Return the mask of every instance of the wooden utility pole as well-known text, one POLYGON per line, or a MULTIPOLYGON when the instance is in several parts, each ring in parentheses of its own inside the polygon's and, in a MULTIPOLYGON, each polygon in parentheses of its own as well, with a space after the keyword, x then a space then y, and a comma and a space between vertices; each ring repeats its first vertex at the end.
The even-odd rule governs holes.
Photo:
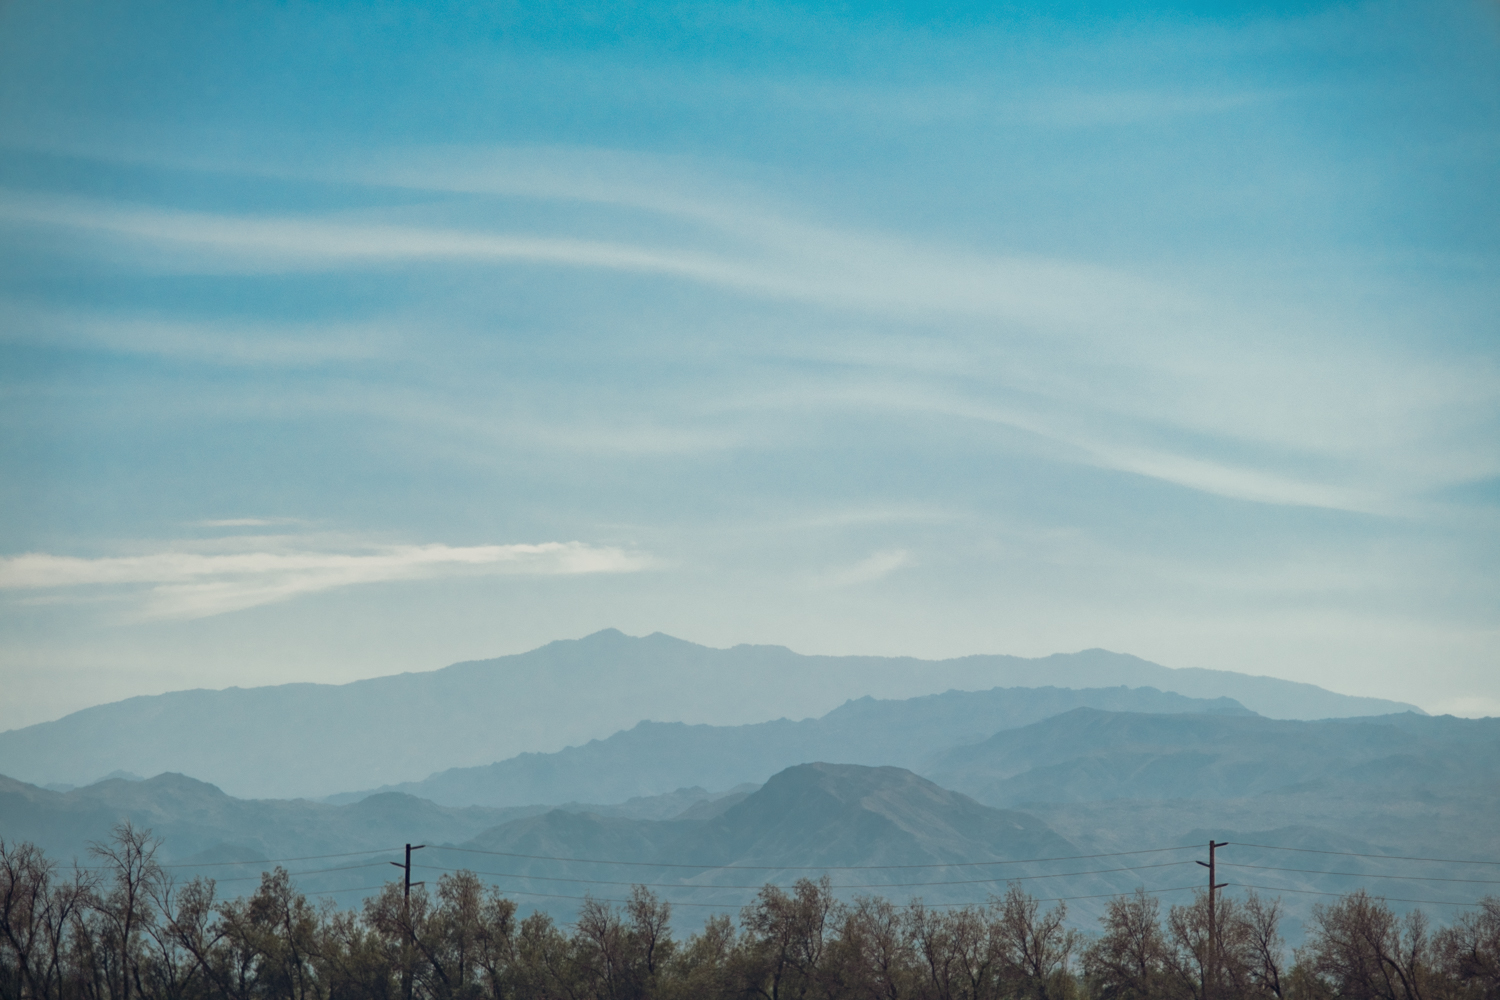
POLYGON ((413 845, 408 842, 405 846, 405 863, 389 862, 394 866, 403 868, 404 872, 403 886, 404 890, 402 919, 406 924, 407 936, 411 942, 404 941, 402 946, 403 956, 403 994, 406 1000, 411 1000, 413 984, 411 967, 412 961, 411 943, 415 942, 414 930, 411 926, 409 912, 409 899, 411 884, 411 856, 413 851, 423 849, 424 845, 413 845))
POLYGON ((408 842, 405 846, 405 863, 389 862, 393 865, 404 869, 404 899, 409 900, 410 889, 413 884, 410 877, 411 873, 411 855, 413 851, 423 848, 427 845, 412 845, 408 842))
POLYGON ((1208 868, 1208 895, 1207 899, 1208 917, 1208 950, 1203 966, 1202 1000, 1210 1000, 1211 991, 1217 980, 1218 950, 1218 935, 1215 904, 1216 890, 1225 887, 1228 883, 1216 883, 1216 861, 1215 852, 1218 847, 1227 846, 1227 842, 1216 842, 1211 839, 1209 846, 1209 862, 1196 861, 1199 865, 1208 868))

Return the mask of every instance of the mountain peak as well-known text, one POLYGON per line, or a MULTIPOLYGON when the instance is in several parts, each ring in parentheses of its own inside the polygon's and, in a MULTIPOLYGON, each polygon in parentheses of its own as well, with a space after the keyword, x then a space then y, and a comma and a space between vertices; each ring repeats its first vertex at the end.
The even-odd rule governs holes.
POLYGON ((806 857, 816 864, 918 864, 1025 858, 1069 853, 1074 846, 1030 814, 992 809, 903 768, 814 762, 790 767, 771 777, 764 786, 711 821, 703 845, 744 858, 806 857))
MULTIPOLYGON (((734 866, 847 867, 1019 860, 1076 853, 1077 848, 1030 814, 989 808, 900 768, 817 762, 788 767, 726 809, 697 810, 672 821, 633 820, 559 810, 502 824, 480 835, 471 844, 485 849, 569 858, 606 858, 635 861, 661 859, 718 869, 708 879, 744 879, 734 866)), ((857 880, 866 873, 849 873, 857 880)))

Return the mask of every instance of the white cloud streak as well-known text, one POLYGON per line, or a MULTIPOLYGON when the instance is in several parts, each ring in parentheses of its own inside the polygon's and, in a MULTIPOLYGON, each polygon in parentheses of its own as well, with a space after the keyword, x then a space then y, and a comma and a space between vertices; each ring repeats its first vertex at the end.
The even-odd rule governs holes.
POLYGON ((840 588, 875 582, 912 563, 912 557, 908 551, 897 549, 876 552, 855 564, 828 574, 819 581, 822 586, 833 588, 840 588))
MULTIPOLYGON (((422 261, 521 264, 618 271, 689 281, 743 294, 897 319, 934 320, 960 328, 947 375, 975 384, 929 392, 913 385, 909 358, 895 367, 906 385, 880 405, 940 412, 1006 425, 1047 440, 1054 458, 1152 477, 1198 491, 1263 503, 1387 513, 1409 510, 1423 495, 1500 470, 1492 438, 1474 430, 1492 420, 1497 402, 1493 372, 1460 371, 1456 365, 1363 356, 1353 368, 1347 349, 1314 349, 1289 337, 1268 346, 1254 318, 1120 271, 1067 261, 958 251, 878 234, 811 223, 745 196, 710 191, 683 164, 604 150, 447 150, 403 154, 328 171, 359 183, 474 196, 591 203, 651 216, 646 236, 596 239, 504 232, 389 216, 254 217, 219 215, 0 192, 0 219, 85 232, 181 267, 304 270, 380 267, 422 261)), ((248 358, 300 362, 370 350, 373 340, 359 335, 188 330, 158 323, 75 324, 97 338, 248 358)), ((652 427, 634 429, 554 428, 552 446, 655 453, 692 451, 744 441, 739 431, 652 427)), ((826 386, 812 394, 828 400, 842 394, 826 386)))
POLYGON ((43 309, 20 302, 0 299, 0 342, 39 344, 78 350, 100 350, 115 353, 153 356, 232 367, 246 366, 292 368, 367 361, 390 356, 401 337, 396 326, 347 323, 293 324, 260 324, 230 321, 187 321, 156 315, 126 315, 70 309, 43 309))
POLYGON ((144 588, 143 617, 185 619, 201 618, 358 584, 431 579, 448 576, 484 574, 561 575, 631 572, 649 566, 649 556, 617 548, 574 542, 499 545, 451 546, 442 544, 382 546, 354 552, 322 551, 248 551, 229 553, 170 551, 131 556, 88 558, 32 553, 0 558, 0 590, 41 591, 75 588, 144 588))
POLYGON ((934 311, 1048 325, 1117 320, 1126 312, 1186 305, 1181 297, 1110 269, 1036 257, 966 254, 913 244, 872 233, 848 232, 773 219, 749 220, 733 212, 683 204, 675 213, 695 216, 728 234, 752 238, 757 245, 739 250, 657 247, 646 242, 570 238, 322 217, 247 217, 179 211, 66 198, 0 193, 0 217, 13 223, 82 230, 168 251, 190 251, 194 258, 175 262, 191 270, 237 269, 290 272, 433 262, 521 263, 645 274, 697 282, 764 297, 883 313, 918 315, 934 311))

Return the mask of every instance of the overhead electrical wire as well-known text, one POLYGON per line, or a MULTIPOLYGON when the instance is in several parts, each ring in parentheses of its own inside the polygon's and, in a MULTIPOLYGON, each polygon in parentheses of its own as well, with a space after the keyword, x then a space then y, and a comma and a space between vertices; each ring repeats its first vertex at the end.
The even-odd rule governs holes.
POLYGON ((508 852, 428 845, 428 849, 535 860, 598 864, 703 870, 820 871, 923 869, 992 866, 1094 859, 1198 849, 1199 845, 1193 845, 1084 855, 974 862, 958 862, 900 865, 873 865, 813 866, 719 864, 697 864, 658 862, 639 862, 536 855, 508 852))
MULTIPOLYGON (((1065 878, 1087 875, 1156 869, 1193 864, 1190 860, 1150 865, 1076 872, 989 879, 976 879, 928 882, 890 883, 860 883, 831 885, 830 888, 904 888, 980 884, 1054 878, 1065 878)), ((512 873, 484 872, 413 863, 413 869, 449 872, 470 871, 476 875, 544 881, 607 885, 641 885, 654 888, 726 889, 760 890, 762 885, 726 885, 707 883, 648 883, 612 880, 585 879, 512 873)))
MULTIPOLYGON (((532 854, 432 845, 430 849, 467 854, 567 863, 691 870, 697 872, 726 871, 892 871, 989 867, 1136 856, 1198 849, 1197 844, 1126 851, 994 861, 882 865, 794 866, 627 861, 532 854)), ((977 879, 892 883, 840 883, 830 888, 865 890, 970 885, 1082 876, 1177 867, 1190 861, 1175 862, 1073 872, 977 879)), ((1500 886, 1500 880, 1470 879, 1318 870, 1247 864, 1226 859, 1219 862, 1222 867, 1376 880, 1393 880, 1500 886)), ((645 883, 499 872, 472 872, 488 877, 607 886, 643 885, 650 888, 699 890, 759 890, 765 886, 688 883, 645 883)), ((400 847, 259 860, 180 863, 156 866, 164 870, 280 865, 284 863, 400 853, 400 847)), ((1500 865, 1500 861, 1384 855, 1233 842, 1224 846, 1395 861, 1473 865, 1500 865)), ((1152 894, 1201 889, 1201 884, 1159 889, 1056 897, 1037 902, 1055 902, 1118 897, 1141 891, 1152 894)), ((381 860, 366 863, 287 873, 293 878, 380 867, 381 860)), ((1329 896, 1348 895, 1341 892, 1232 883, 1243 887, 1271 892, 1329 896)), ((1483 905, 1474 902, 1380 897, 1390 902, 1466 907, 1483 905)), ((594 897, 506 889, 507 894, 558 899, 582 900, 594 897)), ((381 890, 385 885, 311 891, 307 895, 327 895, 381 890)), ((725 909, 731 905, 681 901, 670 905, 725 909)), ((269 868, 258 874, 214 880, 222 883, 258 880, 269 868)), ((414 863, 413 868, 452 873, 466 870, 414 863)), ((73 866, 85 870, 109 870, 113 865, 73 866)), ((974 903, 933 903, 929 907, 967 906, 974 903)), ((601 902, 623 903, 627 900, 597 899, 601 902)), ((895 904, 904 907, 923 904, 895 904)))
MULTIPOLYGON (((1066 902, 1089 899, 1112 898, 1133 895, 1137 890, 1149 895, 1203 889, 1201 883, 1167 888, 1133 890, 1126 892, 1067 896, 1037 899, 1038 903, 1066 902)), ((521 890, 506 890, 506 894, 533 897, 580 901, 589 900, 602 903, 625 904, 630 900, 534 892, 521 890)), ((1348 894, 1343 893, 1264 886, 1246 883, 1232 883, 1229 887, 1256 889, 1272 892, 1285 892, 1326 896, 1342 896, 1348 894)), ((1472 902, 1379 897, 1389 902, 1396 902, 1474 908, 1484 904, 1472 902)), ((315 896, 357 892, 377 891, 399 883, 389 882, 382 885, 311 891, 305 894, 315 896)), ((929 909, 981 905, 971 902, 950 902, 946 903, 893 903, 897 908, 911 908, 923 906, 929 909)), ((667 901, 669 906, 721 909, 734 909, 736 904, 681 901, 667 901)), ((710 886, 683 886, 683 888, 730 888, 710 886)))
POLYGON ((382 890, 388 885, 396 883, 386 883, 378 886, 360 887, 354 887, 342 889, 319 890, 306 893, 306 895, 329 895, 348 892, 360 892, 382 890))
MULTIPOLYGON (((298 872, 288 872, 289 877, 323 874, 332 872, 349 871, 381 866, 387 862, 377 861, 364 864, 298 872)), ((257 875, 235 877, 220 879, 214 879, 214 883, 235 882, 240 881, 257 880, 268 873, 264 871, 257 875)))
MULTIPOLYGON (((398 853, 402 848, 396 847, 330 854, 287 858, 259 859, 250 860, 163 864, 155 866, 162 869, 197 868, 223 866, 242 866, 275 864, 309 860, 320 860, 377 854, 398 853)), ((107 870, 117 867, 112 865, 74 865, 70 867, 82 870, 107 870)))
MULTIPOLYGON (((530 892, 514 890, 512 894, 548 898, 623 904, 630 900, 619 899, 530 892)), ((1061 902, 1085 899, 1108 898, 1133 895, 1136 890, 1128 892, 1072 896, 1035 900, 1040 903, 1061 902)), ((920 907, 929 909, 981 905, 967 902, 929 903, 893 903, 898 908, 910 909, 920 907)), ((687 906, 722 909, 733 909, 736 904, 667 901, 671 907, 687 906)), ((1197 885, 1143 890, 1150 895, 1201 888, 1197 885)))
MULTIPOLYGON (((1345 892, 1335 892, 1263 886, 1246 883, 1231 883, 1231 886, 1264 890, 1268 892, 1306 894, 1341 897, 1349 894, 1345 892)), ((1471 908, 1484 905, 1478 902, 1415 899, 1380 896, 1378 898, 1388 902, 1414 903, 1421 904, 1464 907, 1471 908)))
POLYGON ((1288 847, 1232 842, 1229 846, 1249 847, 1270 850, 1286 851, 1390 860, 1394 860, 1479 865, 1500 865, 1500 861, 1492 860, 1467 860, 1439 858, 1383 855, 1288 847))
MULTIPOLYGON (((1191 845, 1084 855, 977 862, 962 862, 902 865, 803 866, 705 865, 659 862, 640 862, 534 855, 437 845, 429 845, 430 849, 538 860, 635 866, 688 868, 702 870, 729 868, 752 870, 857 870, 973 867, 1091 859, 1195 849, 1201 845, 1191 845)), ((394 847, 318 855, 264 859, 163 864, 156 867, 168 869, 265 865, 391 853, 400 853, 401 847, 394 847)), ((1231 842, 1228 846, 1376 859, 1381 860, 1500 866, 1500 861, 1386 855, 1231 842)), ((112 865, 73 865, 82 870, 109 870, 112 865)), ((1324 873, 1329 874, 1361 874, 1357 873, 1324 873)), ((1304 871, 1299 869, 1281 869, 1291 871, 1304 871)))
POLYGON ((1219 867, 1227 867, 1286 872, 1343 876, 1371 879, 1390 879, 1492 885, 1500 885, 1500 880, 1461 879, 1426 876, 1410 876, 1373 873, 1337 872, 1243 864, 1238 862, 1218 861, 1219 867))

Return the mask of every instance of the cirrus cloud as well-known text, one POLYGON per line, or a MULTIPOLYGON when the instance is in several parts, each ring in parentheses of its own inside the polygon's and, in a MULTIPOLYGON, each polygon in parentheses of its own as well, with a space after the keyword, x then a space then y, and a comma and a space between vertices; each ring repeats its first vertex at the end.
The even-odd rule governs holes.
MULTIPOLYGON (((427 579, 475 574, 564 575, 629 572, 647 567, 650 558, 637 552, 573 541, 526 544, 451 546, 443 544, 369 546, 352 551, 262 547, 238 552, 163 551, 141 555, 85 558, 36 552, 0 558, 0 589, 30 591, 82 588, 124 588, 143 597, 142 616, 155 619, 187 619, 202 618, 356 584, 427 579)), ((269 539, 244 539, 249 544, 269 539)))

